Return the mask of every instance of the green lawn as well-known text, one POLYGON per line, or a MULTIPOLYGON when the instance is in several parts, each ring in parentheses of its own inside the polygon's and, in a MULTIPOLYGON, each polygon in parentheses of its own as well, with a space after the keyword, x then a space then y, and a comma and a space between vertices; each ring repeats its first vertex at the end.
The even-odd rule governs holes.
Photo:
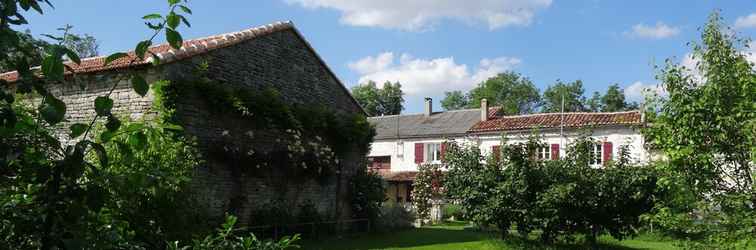
MULTIPOLYGON (((453 250, 476 249, 490 250, 499 249, 585 249, 590 247, 583 245, 544 245, 532 240, 526 240, 514 237, 506 240, 495 239, 497 235, 465 229, 465 223, 450 223, 443 225, 426 227, 395 232, 384 233, 364 234, 341 238, 303 241, 299 244, 305 249, 339 250, 356 249, 428 249, 453 250)), ((671 241, 657 241, 641 237, 622 241, 618 241, 608 237, 601 237, 600 242, 600 249, 630 250, 635 249, 677 249, 671 241)))

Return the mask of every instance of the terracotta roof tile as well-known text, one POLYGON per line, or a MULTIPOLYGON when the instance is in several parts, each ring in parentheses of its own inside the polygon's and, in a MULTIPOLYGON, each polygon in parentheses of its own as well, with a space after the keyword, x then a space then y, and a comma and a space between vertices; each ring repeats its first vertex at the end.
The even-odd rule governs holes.
POLYGON ((569 128, 574 128, 590 126, 615 125, 636 125, 641 123, 641 115, 640 111, 628 111, 624 112, 598 113, 585 113, 581 112, 569 113, 552 113, 514 116, 498 116, 486 121, 476 123, 468 132, 485 132, 532 129, 537 128, 556 128, 560 127, 563 115, 564 119, 564 127, 569 128))
MULTIPOLYGON (((160 58, 160 63, 163 64, 187 58, 205 53, 215 49, 230 46, 253 38, 283 30, 290 29, 294 27, 291 22, 276 22, 276 23, 260 26, 245 30, 184 41, 183 46, 179 51, 172 48, 166 43, 153 46, 148 49, 160 58)), ((129 51, 127 57, 120 58, 112 62, 108 65, 104 66, 106 56, 87 58, 82 59, 80 64, 67 63, 77 73, 86 73, 151 64, 153 60, 148 54, 144 60, 137 60, 134 51, 129 51)), ((0 74, 0 79, 12 82, 18 80, 18 73, 15 71, 0 74)), ((66 74, 73 73, 67 70, 66 74)))

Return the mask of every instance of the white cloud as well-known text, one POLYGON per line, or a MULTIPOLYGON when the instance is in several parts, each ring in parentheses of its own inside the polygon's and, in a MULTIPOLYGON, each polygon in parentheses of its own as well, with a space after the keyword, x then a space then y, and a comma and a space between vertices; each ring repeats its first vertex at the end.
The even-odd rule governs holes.
POLYGON ((373 56, 369 56, 348 64, 351 69, 361 75, 358 81, 362 84, 370 80, 380 83, 388 81, 401 82, 403 91, 409 96, 428 96, 439 95, 445 91, 470 89, 483 80, 502 72, 508 70, 521 63, 521 59, 509 57, 501 57, 490 59, 482 59, 474 69, 465 64, 458 64, 453 57, 448 57, 427 59, 415 58, 408 54, 402 54, 397 61, 393 53, 389 52, 373 56))
POLYGON ((667 38, 678 35, 680 33, 680 29, 676 27, 669 26, 661 22, 657 22, 656 26, 648 26, 642 23, 634 25, 630 31, 625 31, 624 34, 629 37, 637 38, 654 39, 660 39, 667 38))
POLYGON ((753 13, 747 16, 739 17, 738 17, 735 22, 734 26, 736 29, 751 28, 756 28, 756 13, 753 13))
POLYGON ((342 13, 340 21, 345 24, 355 26, 377 27, 415 31, 429 28, 439 21, 446 19, 457 20, 472 23, 486 23, 491 30, 509 26, 524 26, 531 23, 537 11, 549 7, 553 0, 468 0, 464 1, 454 0, 284 0, 290 4, 297 4, 307 8, 319 8, 334 9, 342 13))
POLYGON ((632 101, 644 101, 646 96, 656 94, 660 96, 666 96, 667 94, 666 90, 662 86, 658 84, 652 83, 644 83, 640 81, 637 81, 624 89, 624 93, 627 98, 632 101))

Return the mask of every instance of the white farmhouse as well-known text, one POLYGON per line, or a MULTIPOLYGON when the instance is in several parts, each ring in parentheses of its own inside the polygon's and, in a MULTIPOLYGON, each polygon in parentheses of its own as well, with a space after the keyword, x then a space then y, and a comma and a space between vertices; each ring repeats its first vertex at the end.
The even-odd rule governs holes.
POLYGON ((537 158, 545 160, 557 159, 565 155, 567 146, 581 135, 586 135, 598 142, 592 150, 594 155, 592 163, 597 167, 617 157, 620 147, 624 146, 629 150, 631 159, 636 162, 646 162, 650 157, 644 146, 644 140, 640 132, 644 119, 640 111, 601 113, 575 112, 565 113, 550 113, 509 116, 500 115, 497 107, 489 108, 485 99, 481 101, 481 108, 440 112, 433 112, 430 98, 426 98, 424 114, 416 114, 373 117, 368 119, 376 128, 376 137, 368 156, 371 163, 370 169, 379 172, 389 184, 387 195, 390 201, 405 202, 411 201, 412 184, 417 173, 417 166, 425 163, 440 164, 445 150, 444 141, 448 140, 477 145, 485 156, 499 150, 501 142, 512 143, 524 142, 535 132, 547 146, 538 150, 537 158))

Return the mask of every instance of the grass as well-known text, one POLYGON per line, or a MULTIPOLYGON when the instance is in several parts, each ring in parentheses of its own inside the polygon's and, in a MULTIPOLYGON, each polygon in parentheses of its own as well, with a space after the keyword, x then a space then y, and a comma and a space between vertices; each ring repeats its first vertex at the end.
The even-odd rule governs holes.
MULTIPOLYGON (((498 239, 496 235, 486 232, 475 231, 467 228, 465 223, 455 222, 441 225, 418 228, 395 232, 363 234, 340 238, 304 241, 300 244, 303 249, 328 250, 375 249, 403 249, 424 250, 428 249, 449 250, 479 249, 486 250, 531 249, 589 249, 589 246, 582 244, 562 244, 546 245, 538 242, 531 238, 527 239, 516 237, 511 237, 504 240, 498 239)), ((672 241, 663 241, 648 237, 640 237, 619 241, 615 240, 610 237, 606 236, 599 239, 599 249, 631 250, 636 249, 655 249, 677 249, 672 241)))

